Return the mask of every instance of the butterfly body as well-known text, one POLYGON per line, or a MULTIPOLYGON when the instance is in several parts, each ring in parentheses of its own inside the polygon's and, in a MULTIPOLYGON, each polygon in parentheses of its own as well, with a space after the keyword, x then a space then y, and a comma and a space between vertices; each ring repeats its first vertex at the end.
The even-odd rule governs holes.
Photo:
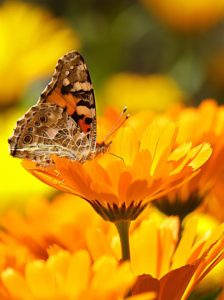
POLYGON ((10 148, 10 155, 31 160, 43 165, 46 165, 52 162, 52 155, 57 155, 61 157, 65 157, 82 162, 92 158, 102 152, 105 152, 107 147, 105 143, 99 144, 96 143, 96 117, 95 100, 89 73, 83 59, 79 53, 72 51, 63 56, 58 62, 51 81, 41 95, 36 105, 32 106, 18 122, 13 134, 9 140, 10 148))

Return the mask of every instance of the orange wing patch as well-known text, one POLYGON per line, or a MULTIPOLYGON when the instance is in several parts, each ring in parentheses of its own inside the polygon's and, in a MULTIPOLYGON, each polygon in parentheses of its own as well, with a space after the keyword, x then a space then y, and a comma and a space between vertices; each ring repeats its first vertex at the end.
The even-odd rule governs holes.
POLYGON ((63 108, 66 108, 67 112, 69 115, 73 115, 76 110, 76 103, 80 100, 73 95, 71 93, 63 95, 61 93, 59 88, 55 88, 47 98, 47 102, 53 103, 63 108))
POLYGON ((38 103, 52 103, 62 107, 80 128, 82 132, 86 133, 91 145, 91 150, 95 152, 96 142, 96 116, 95 99, 90 76, 86 65, 82 57, 78 52, 73 51, 66 54, 58 61, 51 81, 41 95, 39 99, 38 103))

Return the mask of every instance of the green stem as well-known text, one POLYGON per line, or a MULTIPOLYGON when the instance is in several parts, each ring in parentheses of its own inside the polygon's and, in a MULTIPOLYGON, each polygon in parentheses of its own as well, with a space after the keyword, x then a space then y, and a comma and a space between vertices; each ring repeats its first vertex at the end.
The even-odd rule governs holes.
POLYGON ((122 259, 123 261, 130 260, 130 252, 129 237, 129 233, 130 221, 126 221, 123 220, 115 222, 115 225, 118 231, 120 239, 122 254, 122 259))

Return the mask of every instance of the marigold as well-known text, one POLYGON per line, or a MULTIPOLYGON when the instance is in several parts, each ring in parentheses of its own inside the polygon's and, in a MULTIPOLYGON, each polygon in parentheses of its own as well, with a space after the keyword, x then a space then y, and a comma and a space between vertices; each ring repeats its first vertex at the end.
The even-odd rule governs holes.
MULTIPOLYGON (((118 236, 111 223, 105 222, 83 201, 70 195, 59 195, 51 203, 37 202, 33 205, 29 205, 25 216, 19 213, 7 214, 1 219, 4 230, 0 237, 6 248, 11 246, 10 258, 17 257, 17 264, 7 260, 1 266, 2 275, 8 272, 3 270, 7 268, 13 274, 19 274, 23 279, 23 287, 29 282, 26 271, 24 277, 24 267, 25 271, 28 265, 48 265, 50 261, 64 249, 68 249, 70 253, 76 253, 82 249, 88 250, 90 256, 94 264, 106 255, 116 261, 120 258, 120 253, 118 236), (22 245, 28 256, 21 255, 19 261, 17 254, 22 245), (38 258, 47 259, 48 255, 50 257, 46 262, 34 260, 38 258), (39 247, 39 251, 33 251, 39 247)), ((198 232, 197 228, 200 217, 189 220, 179 242, 179 222, 177 218, 173 217, 168 218, 159 216, 155 212, 147 214, 131 228, 130 234, 131 256, 130 264, 135 276, 139 276, 138 280, 133 289, 133 294, 151 290, 158 293, 161 300, 166 300, 175 294, 178 300, 186 299, 187 295, 194 289, 203 278, 209 272, 223 259, 224 233, 223 225, 216 228, 198 232), (170 294, 171 289, 174 294, 170 294), (177 277, 179 281, 177 286, 177 277)), ((10 279, 10 287, 4 283, 6 290, 11 291, 14 287, 15 293, 19 282, 16 277, 15 281, 10 279)), ((64 281, 61 281, 61 292, 65 291, 64 281)), ((37 287, 41 276, 38 275, 36 282, 37 287)), ((14 300, 12 296, 2 299, 14 300)), ((0 283, 0 297, 1 295, 2 287, 0 283)), ((69 257, 74 255, 69 253, 69 257)))
POLYGON ((181 188, 166 195, 167 196, 155 204, 164 212, 171 215, 178 215, 182 218, 195 209, 203 202, 207 202, 212 203, 213 210, 219 210, 218 208, 222 202, 223 176, 223 166, 224 144, 223 140, 224 132, 224 106, 218 106, 214 100, 204 100, 198 108, 184 108, 174 115, 170 117, 177 123, 179 130, 176 142, 178 146, 185 141, 191 141, 194 146, 203 141, 209 142, 212 146, 213 152, 209 160, 202 166, 201 171, 193 179, 182 186, 181 188), (213 201, 214 198, 219 198, 220 200, 213 201))
POLYGON ((121 73, 115 75, 107 80, 103 89, 102 94, 102 99, 107 99, 107 103, 113 103, 118 106, 120 106, 120 99, 117 95, 117 90, 122 89, 122 102, 128 106, 129 111, 137 111, 145 109, 151 109, 155 111, 164 111, 168 107, 173 104, 183 101, 185 97, 183 92, 174 79, 164 74, 156 75, 143 75, 128 73, 121 73), (141 99, 141 101, 137 101, 137 99, 141 99))
POLYGON ((209 0, 196 0, 198 1, 191 0, 187 1, 181 0, 171 0, 167 1, 159 0, 141 0, 145 7, 155 14, 159 19, 173 28, 182 31, 197 31, 204 30, 216 24, 223 18, 224 6, 224 0, 217 1, 209 0))
POLYGON ((73 48, 78 49, 80 44, 76 33, 66 25, 59 19, 54 18, 48 11, 40 8, 31 4, 14 1, 4 1, 0 8, 0 81, 5 83, 1 84, 0 93, 0 103, 6 105, 19 99, 29 84, 34 80, 42 76, 47 76, 54 65, 56 58, 60 57, 65 52, 73 48), (9 77, 9 70, 11 70, 9 77))
POLYGON ((98 300, 102 300, 106 299, 110 300, 123 299, 128 290, 131 286, 135 279, 130 269, 130 266, 128 262, 119 265, 115 258, 107 256, 102 257, 93 263, 87 251, 83 250, 71 254, 65 251, 61 251, 49 257, 47 261, 35 260, 27 264, 25 268, 24 274, 17 271, 11 268, 7 269, 1 273, 2 284, 4 289, 2 293, 1 299, 18 300, 32 300, 37 299, 54 300, 58 299, 75 300, 81 299, 98 300), (7 296, 4 296, 4 291, 7 296))
POLYGON ((82 163, 64 158, 54 157, 55 164, 50 167, 40 167, 31 162, 26 161, 22 164, 29 172, 44 182, 60 190, 77 195, 87 200, 102 217, 106 220, 114 221, 125 220, 132 220, 136 218, 150 200, 157 199, 191 178, 209 157, 211 153, 211 147, 207 144, 202 144, 193 148, 190 143, 184 144, 178 148, 174 148, 177 132, 176 127, 171 123, 164 128, 155 123, 149 125, 142 136, 140 141, 131 128, 127 127, 121 129, 113 140, 110 150, 113 156, 109 153, 92 160, 82 163))
POLYGON ((160 299, 173 299, 174 296, 181 300, 188 299, 190 293, 197 284, 224 258, 224 253, 223 249, 224 243, 224 227, 222 225, 212 232, 201 237, 197 237, 196 232, 196 224, 194 219, 187 225, 184 231, 182 239, 178 242, 177 234, 178 220, 175 225, 175 219, 172 218, 167 220, 158 227, 155 223, 149 220, 142 223, 139 229, 134 233, 132 247, 133 251, 132 262, 132 266, 137 274, 150 274, 154 279, 147 276, 140 276, 139 280, 134 289, 134 293, 145 290, 152 290, 157 291, 160 299), (144 238, 150 234, 150 239, 144 238), (153 287, 158 286, 154 290, 153 287))
MULTIPOLYGON (((46 259, 51 252, 55 247, 68 250, 70 253, 80 249, 88 249, 88 242, 86 237, 90 228, 100 228, 108 238, 114 234, 114 229, 110 224, 105 222, 98 215, 94 213, 90 206, 80 198, 67 194, 57 195, 50 203, 47 199, 39 198, 30 201, 26 204, 26 208, 23 215, 18 211, 11 209, 2 216, 0 220, 0 224, 3 230, 0 234, 0 240, 7 250, 16 245, 17 249, 24 248, 31 257, 41 259, 46 259)), ((7 251, 3 257, 15 256, 17 258, 18 254, 12 255, 12 251, 7 251)), ((105 248, 101 244, 104 254, 110 255, 113 253, 105 248)))
MULTIPOLYGON (((135 275, 138 276, 138 280, 133 289, 133 293, 136 294, 146 291, 153 291, 157 293, 160 300, 175 299, 182 300, 187 299, 190 294, 207 275, 211 273, 215 266, 220 264, 224 257, 224 229, 223 225, 207 230, 203 233, 198 234, 198 224, 202 216, 196 216, 189 220, 183 232, 182 238, 180 240, 180 225, 177 217, 155 218, 151 213, 142 220, 138 226, 131 230, 130 236, 131 262, 132 269, 135 275)), ((100 228, 96 229, 92 228, 88 236, 88 240, 92 240, 89 249, 95 259, 99 258, 103 255, 105 247, 101 249, 95 245, 99 244, 108 244, 116 255, 116 257, 120 257, 119 239, 114 236, 113 239, 108 241, 107 237, 100 228), (96 252, 96 246, 99 251, 96 252)), ((208 278, 207 285, 215 280, 208 278)))

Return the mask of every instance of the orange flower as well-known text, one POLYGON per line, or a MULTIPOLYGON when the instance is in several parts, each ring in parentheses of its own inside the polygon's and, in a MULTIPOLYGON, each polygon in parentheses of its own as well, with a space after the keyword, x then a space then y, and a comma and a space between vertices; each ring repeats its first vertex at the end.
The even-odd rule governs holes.
POLYGON ((197 31, 204 30, 216 24, 223 18, 224 6, 224 0, 217 1, 209 0, 196 0, 198 1, 190 0, 186 1, 182 0, 171 0, 167 1, 159 0, 141 0, 142 3, 162 21, 170 26, 175 29, 182 31, 197 31))
MULTIPOLYGON (((108 237, 113 233, 112 226, 104 221, 96 214, 93 211, 89 205, 81 199, 72 195, 63 194, 53 198, 52 202, 39 198, 26 204, 26 209, 23 216, 19 211, 11 210, 4 214, 0 220, 0 225, 4 230, 0 232, 0 240, 3 246, 0 245, 6 254, 1 257, 16 257, 14 265, 10 264, 7 266, 15 266, 20 254, 20 263, 23 256, 19 250, 20 249, 29 254, 30 258, 46 259, 51 251, 55 248, 65 249, 71 252, 81 249, 88 249, 88 244, 86 238, 89 229, 100 227, 108 237), (13 248, 18 249, 18 254, 14 251, 13 248)), ((0 264, 0 269, 7 265, 8 259, 5 259, 5 263, 0 264)), ((112 254, 104 248, 106 254, 112 254)), ((23 264, 26 262, 24 258, 23 264)))
POLYGON ((184 100, 185 96, 183 92, 174 79, 165 74, 143 75, 132 73, 119 73, 114 75, 107 80, 103 89, 102 95, 102 99, 107 99, 107 103, 111 104, 112 103, 118 107, 120 107, 120 99, 117 95, 117 90, 122 90, 122 101, 127 106, 129 111, 136 111, 148 109, 151 109, 155 111, 164 111, 166 108, 175 103, 178 103, 184 100), (136 100, 141 98, 141 101, 136 100))
POLYGON ((25 245, 21 244, 15 240, 12 236, 8 235, 5 235, 4 238, 0 237, 0 272, 6 268, 8 267, 12 267, 17 270, 23 270, 23 267, 26 262, 30 261, 34 258, 33 257, 32 253, 30 253, 29 249, 27 249, 25 245))
POLYGON ((4 1, 0 7, 0 81, 5 83, 0 85, 0 105, 4 106, 19 100, 29 85, 36 79, 49 75, 50 69, 54 67, 55 60, 65 52, 73 48, 80 48, 80 43, 75 31, 68 27, 62 20, 55 18, 47 11, 37 6, 20 1, 4 1), (9 77, 9 70, 13 70, 9 77))
POLYGON ((40 167, 31 162, 26 161, 22 164, 29 172, 44 182, 60 190, 77 195, 87 200, 102 217, 106 220, 114 221, 123 220, 132 220, 136 218, 150 200, 157 199, 173 189, 178 187, 186 181, 193 177, 197 171, 209 157, 211 153, 211 147, 207 144, 202 144, 192 148, 191 143, 183 144, 177 148, 174 147, 176 139, 177 131, 176 127, 171 123, 163 127, 155 123, 149 125, 140 140, 129 126, 121 129, 113 140, 110 151, 113 155, 107 153, 92 160, 82 163, 64 158, 54 157, 55 164, 50 167, 40 167))
MULTIPOLYGON (((2 240, 5 247, 11 246, 11 257, 17 257, 17 264, 12 261, 4 262, 0 268, 2 280, 0 284, 0 298, 6 300, 28 300, 41 299, 51 300, 62 299, 55 296, 57 290, 57 296, 67 296, 66 300, 70 299, 72 291, 67 289, 66 280, 67 269, 73 268, 70 275, 75 285, 76 275, 80 269, 85 268, 85 263, 79 258, 80 264, 73 267, 72 259, 84 251, 91 258, 90 275, 97 276, 94 266, 105 259, 105 254, 109 261, 113 261, 116 266, 115 271, 119 273, 117 262, 120 256, 118 236, 111 223, 105 222, 91 210, 85 202, 68 195, 61 195, 49 203, 40 202, 28 207, 27 212, 25 216, 14 213, 8 214, 3 219, 5 233, 2 240), (22 255, 18 261, 19 247, 23 246, 27 255, 22 255), (33 251, 37 245, 43 250, 38 252, 33 251), (52 284, 52 273, 56 279, 56 285, 52 284), (35 260, 40 257, 47 260, 35 260), (70 250, 63 252, 62 248, 70 250), (45 289, 49 284, 49 290, 45 289), (5 294, 9 296, 4 298, 5 294)), ((114 293, 121 293, 120 287, 126 284, 128 289, 132 288, 133 281, 129 284, 128 278, 134 278, 138 275, 138 280, 134 286, 133 293, 154 291, 159 294, 161 300, 173 299, 174 294, 178 296, 177 300, 184 300, 203 278, 208 273, 224 258, 224 229, 223 225, 212 230, 208 230, 198 233, 197 227, 199 218, 194 218, 188 221, 182 237, 179 242, 179 222, 177 218, 163 218, 154 212, 146 214, 142 220, 131 227, 130 237, 131 257, 130 261, 132 272, 124 273, 113 282, 114 293)), ((84 288, 91 293, 82 299, 100 299, 100 284, 96 290, 92 291, 92 281, 90 280, 84 288)), ((112 292, 105 287, 107 293, 104 299, 117 299, 112 292)), ((100 273, 108 277, 108 264, 103 264, 100 273)), ((105 280, 103 276, 101 283, 105 280)), ((151 298, 142 298, 146 300, 151 298)))
POLYGON ((3 289, 8 298, 2 293, 1 299, 16 300, 33 300, 37 299, 54 300, 58 299, 75 300, 83 299, 94 300, 114 300, 123 299, 128 290, 131 286, 135 279, 130 269, 129 263, 123 263, 121 266, 113 257, 105 256, 93 263, 87 251, 82 250, 71 254, 65 251, 61 251, 49 257, 47 261, 35 260, 27 264, 23 274, 11 268, 7 269, 1 273, 3 289))
MULTIPOLYGON (((150 213, 140 223, 138 227, 131 228, 130 239, 131 258, 130 260, 132 269, 135 275, 139 277, 133 289, 133 294, 137 294, 142 292, 151 291, 158 293, 158 299, 163 300, 173 300, 175 294, 176 300, 185 300, 204 278, 208 274, 224 259, 224 225, 199 233, 198 228, 202 216, 196 216, 188 221, 183 231, 182 238, 180 238, 180 225, 177 217, 159 217, 154 214, 150 213)), ((117 257, 120 257, 119 239, 114 236, 113 239, 108 241, 107 237, 100 228, 92 228, 88 234, 88 240, 93 242, 89 246, 90 251, 95 260, 102 256, 105 251, 96 245, 108 244, 117 257)))
POLYGON ((224 257, 224 226, 222 225, 208 235, 208 230, 204 236, 197 236, 197 219, 192 219, 185 228, 181 240, 178 239, 178 234, 179 222, 175 217, 165 219, 160 225, 150 218, 142 222, 139 228, 131 235, 131 247, 132 251, 131 260, 132 268, 135 274, 140 276, 133 290, 134 294, 144 291, 154 291, 158 293, 158 299, 164 300, 173 299, 182 299, 180 300, 188 299, 189 295, 195 287, 224 257), (150 239, 146 238, 150 235, 150 239))
MULTIPOLYGON (((170 116, 178 126, 179 130, 177 138, 177 145, 181 145, 184 141, 188 142, 191 141, 194 146, 204 141, 209 142, 212 146, 213 152, 209 160, 202 166, 201 171, 190 181, 185 184, 179 189, 172 192, 155 204, 162 210, 162 211, 170 215, 178 215, 182 218, 199 206, 203 202, 209 201, 210 204, 213 198, 220 198, 220 204, 222 203, 223 187, 223 169, 224 141, 224 106, 218 106, 214 100, 204 100, 198 108, 184 108, 175 115, 170 116)), ((218 211, 218 200, 216 200, 213 204, 217 203, 213 209, 218 211)))

